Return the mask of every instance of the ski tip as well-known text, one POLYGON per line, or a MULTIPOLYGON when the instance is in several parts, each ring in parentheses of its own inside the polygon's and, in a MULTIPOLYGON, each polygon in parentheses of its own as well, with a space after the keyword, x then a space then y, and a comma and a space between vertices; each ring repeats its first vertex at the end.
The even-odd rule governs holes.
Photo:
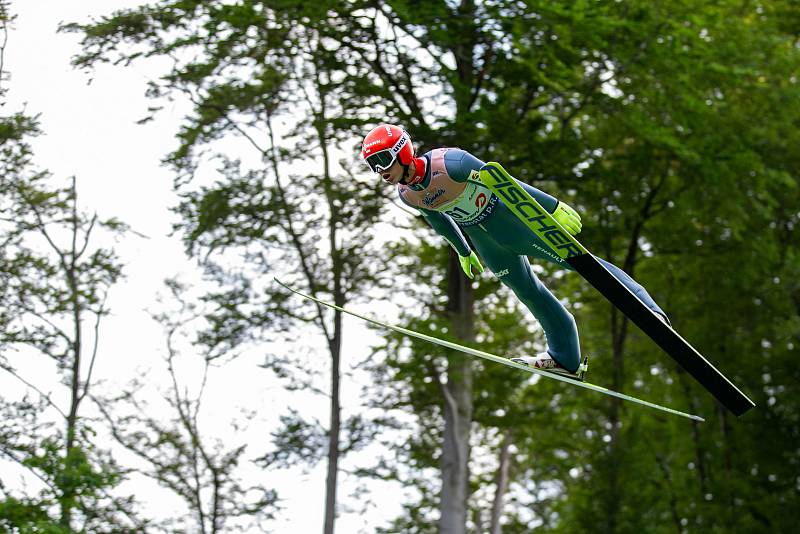
POLYGON ((291 290, 291 288, 276 277, 273 276, 273 281, 285 288, 291 290))

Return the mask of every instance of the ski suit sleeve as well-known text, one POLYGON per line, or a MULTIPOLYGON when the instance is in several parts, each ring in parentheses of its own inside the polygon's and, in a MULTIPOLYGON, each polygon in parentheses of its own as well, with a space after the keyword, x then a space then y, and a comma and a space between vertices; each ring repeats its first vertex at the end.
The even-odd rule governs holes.
MULTIPOLYGON (((447 151, 444 158, 445 163, 448 173, 453 180, 460 182, 465 182, 469 178, 473 171, 477 172, 485 163, 468 152, 460 149, 452 149, 447 151)), ((554 197, 526 183, 520 181, 515 179, 515 181, 537 200, 548 212, 554 213, 558 204, 558 200, 554 197)))
POLYGON ((515 181, 535 199, 550 213, 554 213, 558 205, 559 201, 554 197, 528 184, 514 178, 515 181))
POLYGON ((471 250, 460 230, 450 217, 442 213, 425 209, 417 208, 431 227, 439 234, 444 237, 457 253, 461 256, 469 256, 471 250))

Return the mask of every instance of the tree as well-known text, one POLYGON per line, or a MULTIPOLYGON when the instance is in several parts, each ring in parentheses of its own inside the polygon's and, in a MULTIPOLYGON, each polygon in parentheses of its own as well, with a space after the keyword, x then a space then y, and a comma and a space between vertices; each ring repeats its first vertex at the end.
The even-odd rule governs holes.
MULTIPOLYGON (((110 398, 95 397, 95 402, 105 418, 116 441, 145 462, 145 467, 139 471, 173 491, 185 501, 190 513, 189 519, 175 518, 169 521, 170 530, 181 524, 190 531, 213 534, 238 529, 245 531, 254 529, 265 530, 267 521, 273 519, 277 504, 277 492, 262 484, 247 485, 243 481, 240 467, 248 444, 232 445, 226 440, 208 435, 203 426, 203 394, 219 354, 215 353, 215 347, 204 345, 202 341, 189 339, 194 323, 201 322, 204 315, 197 305, 187 301, 185 286, 176 280, 169 280, 167 285, 177 309, 162 312, 152 317, 166 329, 166 350, 165 361, 171 386, 164 396, 170 416, 168 421, 157 415, 165 411, 140 393, 148 381, 143 376, 130 385, 130 389, 110 398), (203 352, 202 357, 182 358, 182 346, 187 344, 203 352), (198 384, 191 384, 186 374, 199 376, 198 384), (189 373, 185 371, 198 367, 203 370, 189 373)), ((232 433, 241 425, 231 418, 232 433)))
POLYGON ((93 367, 98 356, 100 323, 109 310, 105 302, 109 288, 121 277, 121 267, 112 249, 94 245, 99 230, 118 236, 127 229, 120 221, 89 216, 79 210, 76 181, 73 177, 66 187, 54 188, 49 173, 33 169, 31 150, 25 138, 40 133, 35 120, 20 114, 0 119, 0 210, 4 214, 0 220, 0 293, 2 300, 0 346, 0 368, 24 384, 27 393, 21 400, 1 399, 6 425, 0 441, 0 455, 37 478, 42 487, 37 497, 4 488, 0 524, 15 531, 38 531, 71 532, 73 528, 104 532, 109 530, 127 531, 142 524, 130 511, 131 499, 114 497, 109 494, 125 474, 106 452, 93 444, 94 433, 80 409, 93 384, 93 367), (64 388, 56 394, 47 393, 48 386, 18 368, 29 360, 43 356, 51 363, 64 388))
MULTIPOLYGON (((794 247, 787 231, 793 224, 783 207, 795 197, 797 178, 786 158, 793 159, 791 122, 796 118, 779 104, 793 99, 798 87, 790 81, 798 58, 791 45, 797 39, 778 30, 778 20, 792 20, 779 3, 769 5, 761 17, 739 2, 719 4, 654 6, 634 3, 605 7, 625 16, 616 19, 598 7, 586 19, 603 48, 582 53, 606 85, 576 114, 568 114, 567 132, 554 131, 576 141, 585 159, 576 178, 562 183, 577 190, 578 203, 592 234, 582 238, 592 250, 618 263, 641 280, 672 317, 677 329, 770 413, 761 394, 766 364, 758 364, 766 351, 771 361, 781 361, 782 349, 764 350, 763 340, 782 339, 785 348, 795 328, 766 319, 770 316, 784 316, 790 306, 786 296, 769 301, 782 312, 760 312, 762 295, 771 295, 776 273, 784 271, 784 259, 794 247)), ((640 392, 713 416, 712 424, 699 425, 644 417, 611 401, 591 431, 593 439, 576 441, 576 448, 593 451, 579 466, 579 476, 565 479, 570 499, 560 506, 563 531, 590 530, 602 521, 607 531, 740 529, 743 520, 754 530, 781 528, 753 502, 761 499, 750 474, 762 449, 739 445, 745 437, 783 432, 754 414, 735 422, 700 388, 591 291, 581 294, 582 310, 578 317, 584 349, 614 356, 614 366, 594 366, 591 379, 640 392), (595 443, 601 436, 608 444, 595 443)))
MULTIPOLYGON (((364 101, 355 90, 350 98, 337 98, 335 88, 362 86, 368 74, 366 66, 349 60, 345 51, 328 46, 331 32, 342 32, 334 10, 320 11, 300 1, 278 8, 251 1, 222 6, 163 1, 157 5, 119 12, 94 24, 67 27, 84 33, 84 55, 75 62, 86 67, 113 57, 130 62, 141 54, 127 47, 144 47, 148 56, 174 55, 183 50, 198 52, 188 60, 179 60, 172 71, 150 87, 153 96, 177 93, 188 96, 196 107, 179 134, 181 146, 166 158, 184 180, 178 186, 184 200, 177 209, 184 219, 178 226, 184 233, 188 252, 201 257, 209 275, 220 283, 221 291, 208 297, 221 305, 206 336, 226 339, 227 348, 273 336, 307 322, 317 326, 330 357, 330 380, 324 394, 330 397, 330 421, 327 428, 300 420, 297 424, 327 436, 327 464, 325 532, 334 531, 338 466, 341 453, 357 448, 362 437, 356 431, 343 448, 342 429, 361 428, 356 417, 354 425, 342 420, 340 397, 343 329, 340 313, 328 316, 320 309, 298 308, 277 291, 269 277, 282 272, 290 283, 302 284, 311 294, 328 294, 338 304, 365 297, 377 283, 378 249, 363 228, 375 222, 380 196, 375 189, 353 180, 336 160, 349 128, 366 120, 359 110, 364 101), (255 170, 244 170, 241 161, 226 157, 219 172, 222 178, 212 186, 190 187, 189 180, 207 161, 200 150, 230 136, 240 136, 261 161, 255 170), (290 167, 314 162, 318 170, 297 175, 290 167), (286 120, 294 121, 282 136, 275 131, 286 120)), ((301 369, 279 357, 273 357, 265 364, 290 381, 290 386, 324 391, 314 385, 316 369, 301 369)), ((296 418, 289 419, 286 432, 294 428, 296 418)))

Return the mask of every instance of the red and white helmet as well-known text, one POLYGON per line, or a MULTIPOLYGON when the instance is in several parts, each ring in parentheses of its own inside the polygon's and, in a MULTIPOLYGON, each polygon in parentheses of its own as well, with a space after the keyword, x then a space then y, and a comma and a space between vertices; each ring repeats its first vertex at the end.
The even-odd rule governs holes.
POLYGON ((373 172, 380 172, 389 168, 398 157, 402 165, 410 165, 414 156, 414 149, 409 134, 399 126, 386 124, 381 124, 367 134, 362 144, 361 156, 373 172))

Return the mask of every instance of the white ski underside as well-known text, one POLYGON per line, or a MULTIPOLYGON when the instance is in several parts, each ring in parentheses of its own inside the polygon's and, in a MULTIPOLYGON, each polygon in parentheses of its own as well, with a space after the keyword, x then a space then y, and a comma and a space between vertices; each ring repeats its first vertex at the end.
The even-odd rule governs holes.
POLYGON ((348 310, 293 289, 276 278, 273 278, 277 283, 288 290, 302 297, 330 308, 335 309, 375 325, 452 349, 521 370, 536 374, 572 385, 581 387, 668 413, 703 422, 705 418, 695 415, 686 413, 627 395, 593 384, 572 379, 514 362, 507 358, 476 349, 451 342, 404 328, 388 324, 348 310))

